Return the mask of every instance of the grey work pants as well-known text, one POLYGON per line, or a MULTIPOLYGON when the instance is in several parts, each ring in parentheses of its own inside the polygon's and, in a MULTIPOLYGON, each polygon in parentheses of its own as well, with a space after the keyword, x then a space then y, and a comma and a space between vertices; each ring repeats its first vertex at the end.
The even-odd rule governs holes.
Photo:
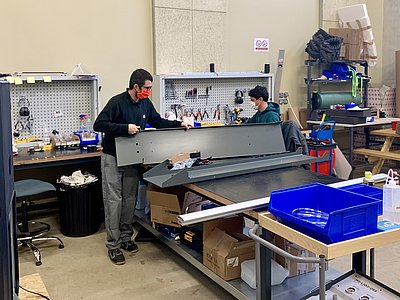
POLYGON ((133 229, 132 225, 134 216, 134 211, 136 203, 136 195, 139 179, 137 166, 131 166, 117 167, 117 162, 115 157, 104 153, 101 158, 102 184, 103 197, 105 214, 105 226, 107 233, 106 245, 109 250, 120 248, 121 242, 125 242, 130 241, 133 233, 133 229))

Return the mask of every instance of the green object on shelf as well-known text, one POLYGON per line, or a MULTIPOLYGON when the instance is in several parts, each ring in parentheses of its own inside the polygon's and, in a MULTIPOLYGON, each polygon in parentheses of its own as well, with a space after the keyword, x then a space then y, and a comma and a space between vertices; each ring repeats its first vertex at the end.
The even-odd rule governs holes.
POLYGON ((332 93, 318 93, 317 102, 317 107, 320 109, 326 109, 330 108, 331 105, 334 105, 341 104, 341 105, 353 103, 357 104, 361 104, 362 102, 362 98, 360 97, 353 97, 351 92, 334 92, 332 93))

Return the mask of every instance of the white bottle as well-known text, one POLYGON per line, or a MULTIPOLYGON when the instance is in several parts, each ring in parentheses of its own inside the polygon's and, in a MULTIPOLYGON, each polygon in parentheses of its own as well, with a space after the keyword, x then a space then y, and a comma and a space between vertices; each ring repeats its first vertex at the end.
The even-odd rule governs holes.
POLYGON ((392 177, 383 187, 383 219, 391 221, 396 223, 400 223, 400 186, 396 184, 396 180, 392 177))
POLYGON ((50 144, 50 136, 48 128, 46 123, 43 123, 44 128, 43 133, 43 137, 44 145, 46 145, 50 144))

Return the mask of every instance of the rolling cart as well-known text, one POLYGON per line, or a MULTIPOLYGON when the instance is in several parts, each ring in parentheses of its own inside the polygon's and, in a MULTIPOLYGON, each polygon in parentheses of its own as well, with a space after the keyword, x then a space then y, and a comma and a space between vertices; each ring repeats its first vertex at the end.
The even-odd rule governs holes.
POLYGON ((335 155, 334 150, 336 146, 332 139, 333 133, 335 126, 335 121, 328 121, 322 122, 316 130, 312 130, 307 141, 308 147, 310 152, 310 156, 321 157, 326 153, 328 153, 328 161, 312 163, 311 166, 311 171, 331 176, 335 161, 335 155))

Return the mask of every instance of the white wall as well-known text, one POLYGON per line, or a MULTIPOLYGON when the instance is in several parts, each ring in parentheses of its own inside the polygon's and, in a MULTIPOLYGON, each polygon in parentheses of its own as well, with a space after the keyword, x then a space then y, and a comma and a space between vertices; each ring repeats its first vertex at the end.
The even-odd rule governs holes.
POLYGON ((64 71, 71 72, 77 63, 83 63, 91 72, 99 74, 103 88, 101 94, 103 104, 113 95, 122 91, 128 86, 129 76, 134 69, 141 67, 152 70, 152 37, 151 0, 121 0, 115 1, 93 0, 70 0, 66 1, 56 0, 46 0, 36 1, 22 0, 20 1, 2 1, 0 12, 0 19, 3 25, 0 34, 1 45, 0 50, 0 73, 20 71, 64 71))
MULTIPOLYGON (((106 103, 111 96, 122 91, 126 88, 131 71, 140 66, 153 72, 152 4, 151 0, 120 0, 116 1, 94 0, 78 1, 43 0, 39 1, 20 0, 22 1, 3 1, 0 12, 3 28, 0 32, 1 45, 0 52, 1 61, 0 66, 0 73, 19 71, 71 71, 77 63, 83 63, 92 72, 100 75, 102 86, 102 102, 106 103)), ((293 106, 306 106, 304 80, 305 72, 304 61, 307 57, 304 50, 306 44, 318 27, 319 0, 250 0, 228 0, 227 10, 225 70, 215 69, 222 71, 247 71, 262 70, 264 63, 271 63, 271 72, 275 72, 278 49, 286 49, 285 62, 281 90, 289 92, 293 106), (269 53, 254 53, 253 48, 253 37, 266 37, 270 39, 271 49, 269 53)), ((378 44, 382 34, 383 0, 369 0, 368 5, 378 44)), ((373 81, 381 82, 382 72, 378 70, 373 70, 373 81)))
POLYGON ((304 62, 307 56, 304 50, 307 42, 318 29, 319 11, 318 0, 275 1, 255 0, 250 1, 242 0, 230 0, 228 8, 228 30, 227 59, 229 71, 248 71, 263 70, 264 63, 271 63, 271 72, 275 73, 279 48, 286 50, 283 72, 281 91, 288 91, 293 106, 306 107, 306 96, 304 80, 306 73, 304 62), (270 53, 254 53, 253 48, 253 41, 254 37, 266 37, 270 39, 270 53))

